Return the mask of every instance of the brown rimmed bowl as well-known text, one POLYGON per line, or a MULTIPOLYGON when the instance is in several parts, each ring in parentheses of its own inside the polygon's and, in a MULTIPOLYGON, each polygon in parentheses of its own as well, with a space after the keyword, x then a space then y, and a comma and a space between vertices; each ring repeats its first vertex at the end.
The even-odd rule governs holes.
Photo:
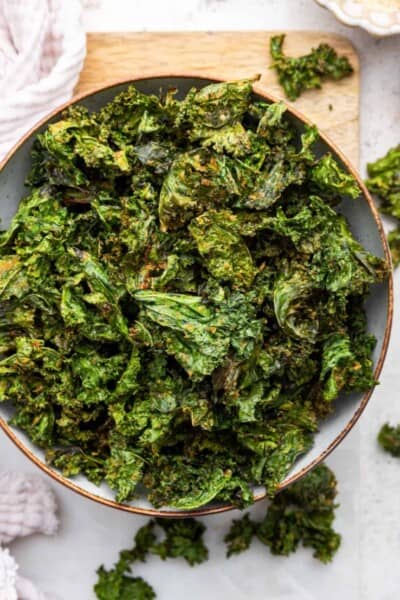
MULTIPOLYGON (((45 129, 48 124, 59 119, 61 111, 72 104, 79 103, 91 110, 97 110, 133 83, 141 92, 157 94, 161 89, 178 88, 178 98, 182 98, 192 86, 200 88, 217 80, 189 76, 171 76, 140 78, 122 82, 85 94, 62 106, 40 122, 13 148, 0 166, 0 216, 3 229, 7 227, 16 211, 20 200, 26 192, 24 181, 30 167, 30 151, 36 135, 45 129)), ((105 483, 98 487, 81 476, 72 479, 64 477, 59 471, 46 465, 43 451, 34 445, 24 433, 8 424, 13 411, 11 406, 0 404, 0 426, 21 451, 40 468, 55 480, 85 497, 111 507, 142 515, 175 517, 198 516, 228 511, 234 507, 229 504, 211 504, 192 511, 183 511, 168 507, 157 510, 152 507, 144 495, 129 503, 122 504, 115 501, 112 492, 105 483)), ((298 460, 280 486, 280 490, 299 479, 329 455, 347 435, 361 415, 373 391, 354 393, 338 399, 334 413, 320 425, 320 429, 315 435, 313 448, 298 460)), ((356 170, 329 139, 322 134, 315 150, 317 155, 330 151, 342 166, 357 179, 362 193, 357 200, 344 202, 338 209, 348 220, 355 236, 369 251, 386 259, 390 264, 390 255, 380 217, 370 196, 356 170)), ((366 307, 369 331, 378 339, 373 355, 375 378, 379 377, 385 358, 390 336, 393 307, 393 284, 391 274, 385 283, 373 286, 366 307)), ((288 106, 289 117, 300 134, 310 121, 288 106)), ((254 85, 254 94, 270 103, 277 100, 262 92, 254 85)), ((255 487, 254 494, 255 501, 265 498, 265 489, 255 487)))

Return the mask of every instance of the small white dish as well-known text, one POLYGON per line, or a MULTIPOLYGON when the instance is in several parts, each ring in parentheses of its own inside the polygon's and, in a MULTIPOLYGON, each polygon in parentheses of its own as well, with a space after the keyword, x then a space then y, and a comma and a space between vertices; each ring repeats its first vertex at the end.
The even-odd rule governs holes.
POLYGON ((352 26, 358 26, 379 37, 388 36, 400 33, 400 4, 399 0, 316 0, 317 3, 333 12, 338 19, 345 24, 352 26))

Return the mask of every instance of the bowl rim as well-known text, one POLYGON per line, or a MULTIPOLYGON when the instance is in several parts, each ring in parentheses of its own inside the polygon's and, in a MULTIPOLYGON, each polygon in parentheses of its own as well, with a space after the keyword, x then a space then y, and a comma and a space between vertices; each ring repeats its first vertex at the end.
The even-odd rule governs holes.
MULTIPOLYGON (((228 503, 202 507, 192 510, 173 510, 149 508, 128 505, 106 498, 82 488, 71 479, 52 468, 36 456, 22 441, 17 434, 4 419, 0 416, 0 427, 9 438, 23 453, 29 459, 44 472, 65 487, 84 497, 103 505, 127 512, 152 517, 186 518, 203 516, 230 511, 238 507, 228 503)), ((390 339, 393 315, 393 274, 391 256, 383 225, 377 209, 358 171, 326 134, 320 131, 320 138, 330 147, 343 163, 348 171, 354 176, 368 205, 378 230, 385 257, 390 267, 387 283, 388 287, 388 298, 385 330, 381 349, 373 375, 377 380, 383 368, 390 339)), ((46 115, 25 133, 0 162, 0 172, 24 143, 51 119, 69 107, 101 92, 123 85, 134 85, 138 82, 154 79, 196 79, 214 82, 222 82, 228 80, 204 73, 197 75, 191 74, 155 72, 144 76, 131 77, 105 83, 89 91, 76 95, 46 115)), ((375 388, 372 388, 363 395, 353 415, 346 425, 327 447, 316 458, 290 477, 286 478, 278 487, 278 492, 300 479, 320 463, 339 445, 354 426, 363 412, 375 388)), ((253 92, 270 102, 284 102, 288 111, 304 124, 313 125, 311 121, 300 112, 285 101, 265 92, 255 80, 253 84, 253 92)), ((266 498, 268 494, 264 491, 254 495, 254 503, 266 498)))

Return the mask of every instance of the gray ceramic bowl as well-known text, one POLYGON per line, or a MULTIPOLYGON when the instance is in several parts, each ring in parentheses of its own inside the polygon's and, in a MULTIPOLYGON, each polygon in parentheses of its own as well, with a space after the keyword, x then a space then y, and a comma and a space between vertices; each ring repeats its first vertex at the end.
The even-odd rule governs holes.
MULTIPOLYGON (((189 512, 178 511, 168 507, 158 510, 153 509, 144 495, 130 503, 120 504, 114 501, 112 492, 105 483, 99 488, 81 476, 71 479, 63 477, 58 471, 45 465, 44 452, 34 445, 23 432, 8 425, 7 421, 12 414, 12 407, 0 403, 0 427, 33 462, 56 480, 84 496, 109 506, 141 514, 169 516, 188 516, 189 512)), ((334 414, 322 423, 312 449, 298 460, 282 484, 283 488, 301 477, 322 460, 341 442, 360 416, 371 395, 371 391, 364 394, 354 394, 347 396, 345 402, 339 400, 334 414)), ((356 237, 371 252, 390 261, 390 257, 380 218, 372 201, 359 176, 335 146, 322 135, 316 154, 331 151, 338 161, 357 178, 363 194, 356 200, 347 202, 338 208, 347 218, 356 237)), ((0 215, 3 229, 8 226, 21 198, 25 193, 24 181, 30 167, 30 151, 37 133, 41 132, 49 123, 57 120, 68 103, 53 113, 25 136, 11 152, 0 167, 0 215)), ((387 349, 391 328, 393 299, 392 290, 392 277, 385 282, 373 288, 367 304, 369 331, 377 337, 377 343, 373 356, 376 378, 380 374, 387 349)), ((179 90, 178 97, 182 98, 192 86, 203 87, 213 80, 187 76, 146 78, 122 83, 96 91, 74 100, 96 111, 133 82, 143 93, 157 93, 162 89, 174 87, 179 90)), ((231 505, 212 504, 195 511, 190 511, 191 515, 207 514, 231 510, 231 505)), ((297 130, 301 133, 307 120, 289 108, 288 112, 297 130)), ((255 488, 255 500, 265 497, 264 488, 255 488)), ((268 101, 276 100, 258 91, 256 85, 253 90, 268 101)))

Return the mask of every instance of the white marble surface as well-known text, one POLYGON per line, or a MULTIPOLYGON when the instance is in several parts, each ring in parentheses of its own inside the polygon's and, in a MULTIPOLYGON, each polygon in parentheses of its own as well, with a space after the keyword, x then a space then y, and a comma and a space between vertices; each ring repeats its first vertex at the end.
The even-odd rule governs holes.
MULTIPOLYGON (((359 424, 335 452, 329 461, 339 478, 341 507, 338 511, 337 527, 343 535, 343 544, 334 562, 328 566, 321 565, 305 550, 288 559, 272 557, 257 543, 247 554, 226 561, 221 540, 233 514, 207 518, 209 546, 212 560, 196 569, 191 569, 178 561, 164 563, 154 560, 140 568, 140 572, 152 582, 160 600, 203 599, 217 600, 229 597, 233 600, 320 600, 393 600, 398 597, 400 588, 400 463, 381 452, 375 442, 377 430, 384 420, 400 421, 400 380, 396 371, 400 353, 399 316, 396 310, 391 346, 380 384, 359 424)), ((361 123, 361 165, 380 156, 388 147, 400 142, 400 37, 382 40, 373 39, 366 32, 345 28, 329 13, 310 0, 101 0, 85 10, 85 26, 88 31, 134 30, 271 29, 317 29, 334 31, 348 36, 359 51, 362 68, 361 123)), ((12 547, 24 573, 59 600, 90 600, 94 598, 91 587, 95 579, 95 570, 100 563, 112 564, 120 548, 129 544, 134 532, 145 520, 96 505, 59 486, 53 486, 60 503, 61 531, 55 538, 35 537, 14 543, 12 547)), ((0 467, 36 472, 36 468, 0 433, 0 467)), ((396 274, 396 294, 400 294, 400 279, 396 274)))

